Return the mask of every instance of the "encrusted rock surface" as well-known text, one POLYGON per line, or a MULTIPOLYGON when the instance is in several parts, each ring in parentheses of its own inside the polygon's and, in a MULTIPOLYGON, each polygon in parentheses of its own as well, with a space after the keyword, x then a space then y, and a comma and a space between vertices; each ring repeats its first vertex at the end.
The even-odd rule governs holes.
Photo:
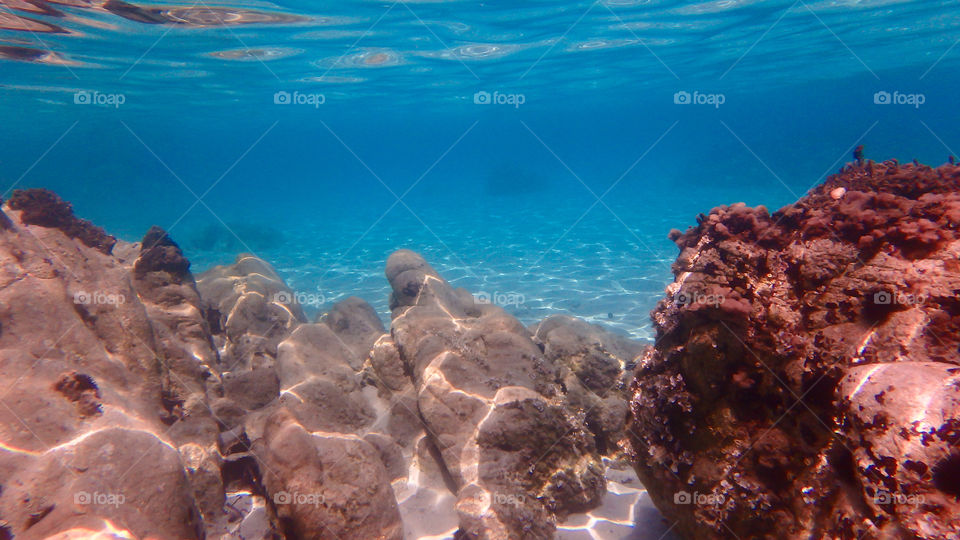
MULTIPOLYGON (((110 254, 117 240, 88 221, 74 217, 72 210, 72 206, 50 191, 39 189, 14 191, 11 197, 6 203, 10 209, 21 211, 20 220, 27 225, 37 225, 48 228, 57 228, 69 237, 78 239, 86 246, 93 247, 106 254, 110 254)), ((1 217, 0 221, 6 221, 1 217)))
POLYGON ((682 535, 691 538, 955 538, 960 536, 960 383, 960 239, 960 167, 861 162, 844 168, 797 202, 771 215, 765 209, 736 205, 716 208, 685 233, 671 232, 681 252, 674 266, 676 280, 652 314, 658 340, 636 367, 630 431, 636 469, 658 507, 682 535))
POLYGON ((636 359, 645 351, 646 345, 623 337, 574 317, 559 315, 553 315, 532 328, 535 336, 544 346, 544 355, 560 367, 562 384, 565 389, 567 408, 585 411, 585 423, 593 434, 598 451, 604 454, 615 454, 626 445, 626 422, 629 410, 629 385, 636 359))
POLYGON ((388 259, 387 276, 394 288, 392 328, 388 331, 370 305, 358 298, 343 299, 315 322, 307 321, 294 293, 267 262, 247 253, 194 279, 188 259, 167 232, 154 226, 138 244, 120 242, 72 213, 71 206, 45 190, 18 191, 0 210, 0 408, 0 538, 87 538, 91 537, 261 539, 271 538, 410 539, 424 536, 470 538, 550 538, 563 517, 597 507, 605 492, 604 459, 620 459, 625 415, 625 368, 633 365, 640 346, 572 318, 552 318, 530 330, 499 308, 476 302, 468 292, 451 288, 419 255, 403 250, 388 259))

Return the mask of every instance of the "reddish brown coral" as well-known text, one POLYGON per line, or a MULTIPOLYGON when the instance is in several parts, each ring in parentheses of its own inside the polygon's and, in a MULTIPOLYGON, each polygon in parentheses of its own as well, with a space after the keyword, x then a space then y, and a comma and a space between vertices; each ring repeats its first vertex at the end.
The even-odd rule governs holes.
POLYGON ((99 389, 93 378, 89 375, 73 371, 62 375, 54 385, 54 389, 76 404, 81 416, 94 416, 102 413, 101 397, 99 389))
POLYGON ((866 162, 846 167, 798 201, 772 214, 740 204, 716 208, 685 233, 670 232, 682 251, 674 265, 676 280, 652 314, 659 338, 639 364, 633 385, 632 440, 638 472, 665 516, 678 520, 677 530, 688 537, 861 537, 900 536, 957 537, 960 506, 924 469, 950 470, 949 440, 938 436, 960 411, 960 391, 953 381, 960 359, 960 267, 957 225, 960 220, 960 167, 866 162), (915 502, 923 494, 924 505, 878 503, 882 493, 915 502), (938 406, 917 417, 915 397, 938 406), (900 462, 909 454, 913 469, 900 462))
POLYGON ((161 227, 153 226, 145 235, 141 243, 141 250, 140 255, 135 264, 135 275, 141 279, 147 272, 164 271, 170 274, 175 282, 179 283, 186 279, 192 279, 189 269, 190 263, 179 247, 161 227))
POLYGON ((21 218, 22 223, 44 227, 58 229, 69 237, 78 239, 86 245, 97 249, 106 254, 110 254, 116 242, 116 238, 108 234, 102 229, 87 221, 74 216, 71 204, 62 200, 53 192, 43 189, 15 190, 8 202, 10 209, 22 211, 21 218))
POLYGON ((895 248, 906 258, 921 258, 957 237, 957 228, 960 221, 960 166, 944 165, 935 169, 924 165, 899 165, 894 161, 875 163, 869 161, 863 166, 849 165, 798 201, 768 217, 765 207, 749 208, 742 204, 715 208, 699 225, 683 234, 673 232, 672 237, 681 249, 694 246, 707 233, 717 239, 734 237, 754 241, 764 247, 782 248, 799 239, 829 238, 858 245, 867 257, 883 246, 895 248))

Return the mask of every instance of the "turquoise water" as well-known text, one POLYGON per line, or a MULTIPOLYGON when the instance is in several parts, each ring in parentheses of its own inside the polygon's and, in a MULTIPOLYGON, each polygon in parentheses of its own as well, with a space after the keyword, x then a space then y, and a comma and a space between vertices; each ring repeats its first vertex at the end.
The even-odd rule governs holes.
POLYGON ((451 282, 488 295, 529 324, 555 311, 577 315, 640 338, 650 338, 649 312, 671 279, 670 265, 678 252, 666 236, 671 228, 685 228, 713 206, 741 201, 774 209, 791 202, 843 164, 860 143, 869 158, 943 163, 960 145, 956 92, 960 59, 960 3, 889 1, 735 1, 695 2, 610 0, 595 2, 299 2, 164 3, 70 0, 60 2, 0 0, 0 131, 0 190, 47 186, 74 203, 77 212, 125 240, 137 241, 152 224, 163 226, 185 247, 196 273, 248 250, 273 263, 316 314, 344 296, 360 295, 386 315, 387 284, 381 273, 387 254, 401 246, 421 251, 451 282))

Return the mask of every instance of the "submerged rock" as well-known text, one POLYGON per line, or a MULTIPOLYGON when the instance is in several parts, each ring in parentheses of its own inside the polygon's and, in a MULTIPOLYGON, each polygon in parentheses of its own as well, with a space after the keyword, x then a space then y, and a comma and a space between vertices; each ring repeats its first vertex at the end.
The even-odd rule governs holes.
MULTIPOLYGON (((69 237, 79 239, 86 246, 95 248, 106 254, 110 253, 117 239, 106 234, 103 230, 89 222, 74 216, 71 205, 61 199, 53 192, 42 189, 15 190, 7 202, 9 208, 21 212, 20 220, 25 224, 58 229, 69 237)), ((0 221, 10 221, 0 217, 0 221)))
POLYGON ((0 234, 0 379, 4 381, 0 394, 0 511, 8 535, 19 538, 45 538, 69 531, 79 535, 110 529, 138 537, 181 539, 203 537, 203 511, 223 507, 215 452, 216 426, 203 416, 203 368, 196 359, 186 361, 180 351, 206 346, 206 362, 214 359, 208 336, 202 328, 192 335, 188 323, 177 329, 174 319, 189 323, 190 314, 165 311, 152 302, 169 293, 178 299, 167 305, 182 307, 200 299, 188 284, 167 288, 166 278, 148 273, 143 281, 133 279, 133 267, 110 254, 108 237, 90 224, 77 220, 54 194, 46 192, 18 197, 19 203, 3 208, 12 225, 0 234), (193 448, 201 458, 189 461, 184 454, 193 448), (54 216, 40 216, 44 208, 52 209, 54 216))
POLYGON ((386 274, 394 291, 390 302, 393 309, 392 335, 406 370, 412 377, 421 416, 457 493, 457 510, 460 516, 459 538, 551 538, 558 518, 597 505, 604 492, 603 463, 581 415, 566 409, 558 366, 545 357, 527 328, 496 305, 477 303, 468 291, 452 289, 420 255, 402 249, 388 258, 386 274))
POLYGON ((636 469, 658 507, 684 537, 798 538, 955 538, 960 533, 958 467, 960 340, 960 252, 960 168, 948 164, 938 168, 868 162, 847 167, 795 203, 771 215, 764 209, 736 205, 716 208, 685 233, 670 233, 682 251, 673 267, 676 279, 652 314, 657 331, 657 343, 642 359, 635 372, 630 431, 636 469))
POLYGON ((248 253, 195 279, 181 248, 163 229, 152 227, 139 243, 118 242, 91 224, 73 216, 70 206, 48 191, 18 192, 0 211, 0 378, 6 381, 0 396, 0 538, 70 538, 104 536, 169 539, 303 538, 394 539, 425 537, 491 538, 552 538, 558 521, 596 507, 605 494, 604 461, 618 458, 625 418, 624 367, 633 365, 638 345, 571 317, 550 318, 531 331, 498 307, 476 302, 470 292, 452 289, 420 255, 402 250, 389 257, 386 273, 392 287, 393 322, 388 333, 370 304, 350 297, 310 324, 289 287, 268 263, 248 253))
MULTIPOLYGON (((223 355, 223 391, 214 408, 222 414, 222 451, 229 459, 250 469, 248 475, 231 484, 231 489, 246 489, 266 494, 266 502, 274 517, 274 531, 290 538, 330 537, 335 538, 401 538, 403 529, 394 493, 380 448, 361 437, 380 428, 378 412, 388 407, 379 396, 364 391, 363 366, 372 345, 385 331, 367 303, 355 297, 335 305, 321 323, 307 323, 293 293, 269 264, 251 255, 240 255, 233 265, 214 268, 201 276, 198 285, 222 332, 213 336, 223 355)), ((401 465, 404 476, 408 467, 401 465)))
POLYGON ((220 520, 225 497, 220 470, 222 457, 218 452, 218 424, 209 404, 222 388, 218 351, 214 346, 208 324, 203 312, 202 302, 193 277, 189 270, 190 264, 176 243, 160 227, 152 227, 141 240, 139 255, 133 263, 133 279, 134 287, 150 321, 159 354, 168 373, 161 380, 161 392, 165 411, 160 420, 170 426, 167 434, 184 456, 187 470, 191 478, 195 497, 206 520, 220 520))
POLYGON ((400 516, 386 469, 376 448, 354 434, 321 433, 308 431, 288 413, 280 412, 266 419, 263 436, 254 448, 263 457, 264 487, 270 493, 287 538, 342 538, 399 540, 403 538, 400 516))
POLYGON ((626 422, 629 410, 629 384, 636 358, 642 354, 646 346, 613 333, 603 328, 570 316, 556 315, 548 318, 532 328, 536 339, 542 343, 545 356, 560 367, 567 408, 585 411, 585 423, 593 435, 598 451, 602 454, 618 455, 626 446, 626 422))
POLYGON ((293 292, 268 263, 250 254, 239 254, 233 264, 215 267, 200 275, 196 284, 205 304, 204 309, 220 356, 224 395, 242 409, 254 411, 278 397, 280 388, 275 365, 278 345, 293 329, 306 320, 293 292))

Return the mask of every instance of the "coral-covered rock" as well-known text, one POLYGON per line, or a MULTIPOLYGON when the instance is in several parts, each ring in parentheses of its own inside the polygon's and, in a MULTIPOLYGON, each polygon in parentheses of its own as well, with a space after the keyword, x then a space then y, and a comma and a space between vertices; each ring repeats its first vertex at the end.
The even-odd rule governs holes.
POLYGON ((851 368, 840 384, 841 408, 843 420, 843 447, 852 450, 851 461, 856 470, 865 472, 859 477, 861 493, 850 494, 851 498, 860 495, 875 516, 890 515, 896 518, 876 521, 869 534, 889 537, 910 536, 929 538, 955 538, 960 528, 960 516, 954 513, 960 493, 960 452, 957 447, 960 437, 960 367, 940 362, 895 362, 863 365, 851 368), (940 511, 948 512, 935 516, 940 511))
POLYGON ((140 256, 134 267, 136 277, 141 277, 150 272, 166 272, 172 280, 179 283, 188 278, 192 280, 192 275, 189 274, 190 262, 183 254, 179 246, 169 236, 164 230, 154 225, 145 235, 141 242, 140 256))
POLYGON ((104 253, 109 255, 117 239, 107 234, 102 230, 88 221, 75 217, 71 205, 61 199, 53 192, 42 189, 14 190, 7 204, 10 208, 21 212, 20 220, 25 224, 58 229, 69 237, 79 239, 86 246, 95 248, 104 253))
POLYGON ((681 251, 673 269, 677 279, 652 314, 657 331, 657 344, 643 356, 635 372, 630 430, 636 469, 658 507, 686 537, 853 538, 955 538, 960 532, 956 447, 958 386, 952 382, 960 364, 960 240, 960 168, 950 165, 935 167, 867 162, 848 166, 795 203, 771 215, 764 209, 736 205, 716 208, 685 233, 670 232, 681 251))

